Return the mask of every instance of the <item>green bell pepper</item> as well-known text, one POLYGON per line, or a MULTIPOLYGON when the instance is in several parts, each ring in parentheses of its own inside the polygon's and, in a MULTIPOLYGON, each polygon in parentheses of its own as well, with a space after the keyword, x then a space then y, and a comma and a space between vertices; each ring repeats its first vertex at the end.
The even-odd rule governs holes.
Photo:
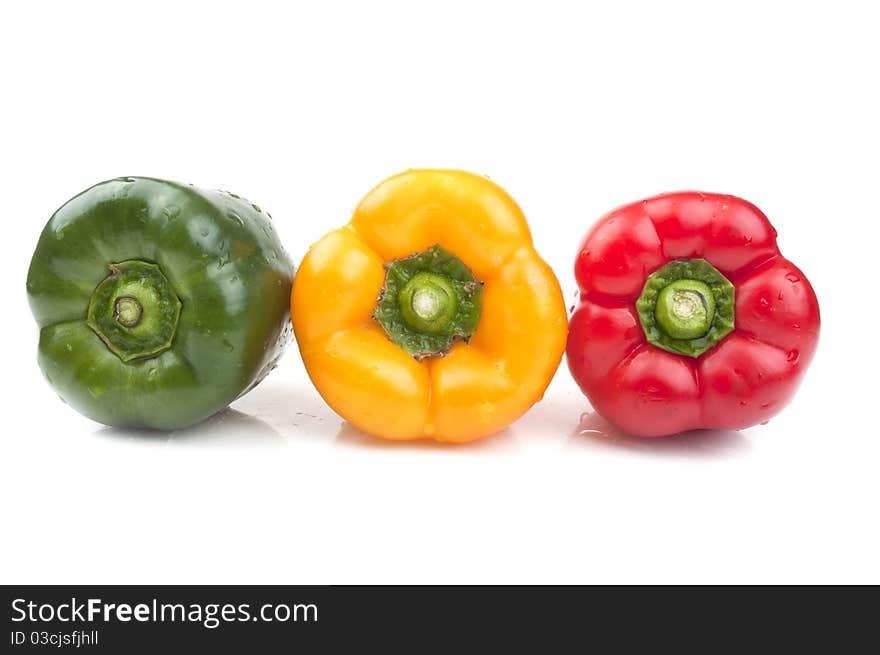
POLYGON ((101 183, 72 198, 53 215, 43 231, 28 271, 27 288, 31 309, 40 328, 38 360, 45 377, 65 402, 87 417, 107 425, 167 429, 187 427, 217 412, 261 381, 275 365, 291 336, 289 309, 294 268, 273 227, 271 217, 255 205, 234 194, 154 179, 125 177, 101 183))

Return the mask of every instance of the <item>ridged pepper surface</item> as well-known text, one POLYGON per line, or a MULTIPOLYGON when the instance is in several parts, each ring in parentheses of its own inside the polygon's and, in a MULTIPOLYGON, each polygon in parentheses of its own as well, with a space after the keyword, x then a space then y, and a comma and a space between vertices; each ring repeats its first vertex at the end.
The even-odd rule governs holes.
POLYGON ((466 442, 503 429, 539 400, 558 366, 564 349, 567 328, 564 301, 555 275, 535 251, 526 220, 513 199, 489 179, 459 170, 412 170, 384 180, 361 201, 348 225, 331 232, 313 245, 303 261, 292 289, 293 327, 309 376, 324 399, 338 414, 366 432, 389 439, 431 438, 442 441, 466 442))
POLYGON ((781 254, 776 243, 776 232, 765 215, 751 203, 730 195, 680 191, 661 195, 620 207, 602 217, 587 234, 579 249, 575 265, 580 298, 570 321, 566 360, 574 377, 598 413, 634 436, 662 436, 698 428, 742 429, 768 420, 790 402, 816 349, 821 325, 816 295, 804 274, 781 254))
POLYGON ((64 401, 86 416, 107 425, 169 429, 187 427, 215 413, 258 383, 273 368, 290 336, 289 297, 294 269, 266 213, 254 204, 229 192, 205 191, 188 185, 154 179, 126 177, 100 183, 73 198, 53 214, 41 235, 28 272, 27 288, 31 309, 40 328, 38 361, 47 379, 64 401))

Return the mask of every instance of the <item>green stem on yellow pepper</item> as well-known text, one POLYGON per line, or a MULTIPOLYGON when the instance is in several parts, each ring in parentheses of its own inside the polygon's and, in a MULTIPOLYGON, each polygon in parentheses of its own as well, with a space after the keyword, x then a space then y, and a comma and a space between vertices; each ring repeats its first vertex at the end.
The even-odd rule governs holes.
POLYGON ((445 355, 456 341, 467 341, 476 329, 480 318, 482 295, 482 284, 461 260, 437 244, 426 250, 408 257, 387 262, 385 283, 376 305, 373 316, 383 328, 391 341, 400 346, 416 359, 445 355))

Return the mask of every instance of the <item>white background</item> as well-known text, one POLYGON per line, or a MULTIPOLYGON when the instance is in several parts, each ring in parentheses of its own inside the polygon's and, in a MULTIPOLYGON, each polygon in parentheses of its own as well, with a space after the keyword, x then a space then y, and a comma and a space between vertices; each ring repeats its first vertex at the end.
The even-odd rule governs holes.
POLYGON ((880 582, 877 398, 877 264, 880 179, 877 22, 868 3, 560 3, 408 2, 316 3, 288 8, 252 1, 241 3, 15 3, 0 19, 2 232, 3 425, 0 446, 0 582, 20 583, 880 582), (356 432, 326 407, 308 382, 295 347, 268 380, 229 411, 188 432, 148 435, 102 428, 59 402, 35 364, 37 332, 25 298, 26 270, 39 233, 55 208, 92 183, 121 175, 151 175, 236 191, 271 211, 287 248, 296 262, 325 231, 344 223, 363 194, 389 174, 418 166, 462 168, 489 175, 515 197, 530 219, 536 244, 572 298, 575 243, 598 216, 622 203, 667 190, 687 188, 736 194, 754 201, 775 222, 783 252, 805 271, 821 300, 823 332, 817 356, 794 403, 769 424, 737 433, 705 433, 655 441, 628 439, 597 424, 563 363, 543 402, 503 433, 466 447, 387 443, 356 432))

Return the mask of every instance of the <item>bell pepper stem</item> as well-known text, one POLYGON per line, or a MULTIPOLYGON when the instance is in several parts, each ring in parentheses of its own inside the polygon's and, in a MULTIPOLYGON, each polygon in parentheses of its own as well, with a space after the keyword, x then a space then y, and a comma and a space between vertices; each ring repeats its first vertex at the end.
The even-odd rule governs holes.
POLYGON ((658 295, 655 313, 659 326, 670 336, 676 339, 692 339, 703 336, 708 332, 714 319, 715 303, 711 289, 702 281, 690 279, 680 279, 663 288, 658 295))
POLYGON ((88 325, 110 350, 124 362, 153 357, 170 348, 175 335, 182 304, 158 265, 140 260, 128 260, 109 265, 110 273, 96 288, 90 300, 87 316, 88 325))
POLYGON ((455 342, 468 340, 476 329, 481 311, 482 285, 464 263, 451 253, 437 245, 408 257, 387 262, 385 283, 372 316, 381 325, 389 339, 417 359, 445 355, 455 342))
POLYGON ((733 285, 716 269, 703 258, 673 260, 650 275, 636 304, 641 324, 648 341, 658 347, 671 352, 696 358, 711 349, 734 329, 735 309, 735 290, 733 285))
POLYGON ((131 296, 120 296, 115 300, 114 317, 122 326, 129 328, 133 328, 140 324, 143 317, 143 307, 137 299, 131 296))
POLYGON ((449 280, 441 275, 428 272, 416 273, 403 287, 398 294, 398 305, 403 322, 412 330, 433 334, 442 333, 454 319, 458 308, 456 292, 449 280))

